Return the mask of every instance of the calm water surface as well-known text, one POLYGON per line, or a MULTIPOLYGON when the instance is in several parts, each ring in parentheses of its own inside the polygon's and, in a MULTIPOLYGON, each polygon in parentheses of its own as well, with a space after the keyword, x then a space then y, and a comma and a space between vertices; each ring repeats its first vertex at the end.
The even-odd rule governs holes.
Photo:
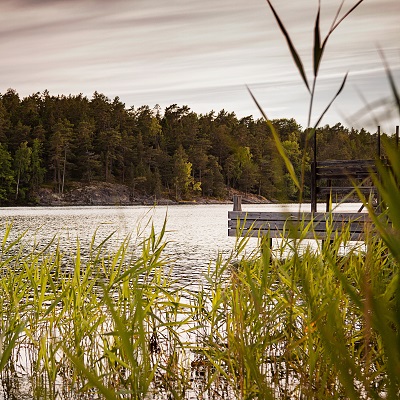
MULTIPOLYGON (((167 243, 166 254, 172 258, 174 275, 187 282, 197 281, 208 269, 209 264, 216 260, 219 252, 226 258, 234 248, 235 238, 227 236, 227 212, 233 209, 231 205, 184 205, 148 207, 142 206, 120 207, 34 207, 0 208, 0 233, 2 238, 6 223, 13 223, 13 237, 28 229, 25 239, 28 243, 36 242, 43 246, 48 243, 56 236, 64 253, 74 255, 78 237, 83 256, 95 233, 95 243, 99 244, 108 236, 113 233, 108 246, 118 246, 128 235, 132 234, 131 245, 133 249, 149 233, 150 223, 154 224, 156 232, 161 231, 165 218, 167 221, 165 239, 167 243)), ((287 211, 298 211, 298 205, 244 204, 243 211, 278 211, 283 209, 287 211)), ((344 211, 357 211, 359 204, 346 204, 340 208, 344 211)), ((249 249, 256 245, 257 239, 251 239, 249 249)), ((311 208, 306 204, 302 208, 307 211, 311 208)))

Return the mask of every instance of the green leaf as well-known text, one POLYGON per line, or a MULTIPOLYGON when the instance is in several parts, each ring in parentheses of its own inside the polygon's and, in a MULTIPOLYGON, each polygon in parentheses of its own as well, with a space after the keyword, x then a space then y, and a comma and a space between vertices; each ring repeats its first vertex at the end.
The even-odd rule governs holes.
POLYGON ((278 151, 284 162, 290 176, 293 182, 299 190, 301 189, 300 184, 297 178, 292 164, 288 157, 276 131, 274 127, 266 115, 262 108, 249 88, 247 88, 253 100, 257 106, 268 125, 271 131, 278 151))
POLYGON ((314 29, 314 76, 317 77, 319 68, 323 52, 323 49, 321 49, 320 28, 320 5, 319 3, 317 16, 314 29))
MULTIPOLYGON (((353 12, 364 0, 360 0, 352 7, 351 7, 349 11, 344 14, 342 18, 337 22, 333 24, 324 42, 323 47, 325 47, 326 42, 335 29, 339 26, 342 21, 347 18, 347 16, 353 12)), ((340 10, 344 2, 344 0, 343 0, 341 5, 339 9, 340 10)))
MULTIPOLYGON (((2 371, 7 363, 7 362, 11 355, 11 353, 20 334, 23 330, 25 326, 25 322, 22 322, 17 325, 12 332, 7 333, 7 334, 11 334, 11 338, 7 344, 6 345, 3 352, 1 353, 0 354, 0 371, 2 371)), ((0 351, 2 350, 1 348, 0 351)))
POLYGON ((310 92, 310 88, 307 79, 302 62, 293 44, 287 31, 271 3, 270 0, 267 0, 268 3, 282 32, 285 37, 289 47, 292 57, 309 92, 310 92))
POLYGON ((63 347, 63 351, 81 373, 85 375, 89 382, 91 386, 95 387, 107 400, 121 399, 113 390, 109 389, 104 385, 101 382, 99 378, 96 374, 91 372, 85 365, 82 360, 71 353, 69 351, 67 348, 63 347))
POLYGON ((395 99, 396 106, 399 113, 400 115, 400 96, 398 91, 392 74, 383 52, 380 48, 379 51, 382 58, 385 68, 386 72, 393 95, 395 99))
POLYGON ((314 129, 317 128, 317 127, 326 113, 329 109, 335 100, 339 95, 342 91, 345 85, 347 79, 348 73, 346 73, 344 77, 341 85, 339 89, 333 98, 323 112, 319 118, 314 126, 314 129))

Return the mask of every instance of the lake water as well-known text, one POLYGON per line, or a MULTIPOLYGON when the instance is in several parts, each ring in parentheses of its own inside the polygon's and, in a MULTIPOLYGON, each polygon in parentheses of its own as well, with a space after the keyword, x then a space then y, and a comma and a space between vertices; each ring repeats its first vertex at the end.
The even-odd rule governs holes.
MULTIPOLYGON (((165 253, 173 259, 174 276, 178 277, 182 283, 192 283, 200 280, 207 271, 209 264, 215 261, 219 252, 226 258, 234 248, 236 238, 228 237, 227 214, 233 208, 231 204, 224 205, 182 205, 149 207, 145 206, 114 207, 30 207, 0 208, 0 241, 3 236, 6 223, 13 223, 13 237, 28 229, 25 239, 28 243, 36 242, 43 246, 49 243, 56 235, 64 253, 70 253, 73 257, 78 237, 83 256, 90 243, 94 234, 96 233, 95 243, 99 244, 109 235, 114 232, 113 236, 109 241, 109 245, 117 247, 131 233, 133 248, 149 233, 149 221, 154 224, 156 232, 161 231, 165 218, 167 222, 167 230, 164 241, 168 242, 165 253)), ((243 204, 243 211, 298 211, 298 204, 285 205, 268 204, 243 204)), ((359 204, 345 204, 340 207, 341 211, 357 211, 359 204)), ((250 239, 249 250, 256 245, 257 239, 250 239)), ((302 210, 310 211, 309 204, 304 204, 302 210)))

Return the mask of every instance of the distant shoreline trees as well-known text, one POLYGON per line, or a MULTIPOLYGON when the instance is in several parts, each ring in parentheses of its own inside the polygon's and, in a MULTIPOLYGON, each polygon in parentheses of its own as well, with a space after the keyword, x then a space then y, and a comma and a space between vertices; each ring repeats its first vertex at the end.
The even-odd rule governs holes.
MULTIPOLYGON (((163 196, 176 199, 189 199, 199 196, 224 198, 229 188, 284 201, 297 199, 297 189, 291 184, 277 151, 268 125, 261 119, 255 120, 250 116, 240 119, 225 110, 197 115, 187 106, 170 105, 162 114, 159 107, 151 108, 147 105, 136 108, 127 108, 118 97, 111 100, 96 91, 91 99, 81 95, 51 96, 46 90, 21 99, 15 90, 9 88, 6 93, 0 95, 0 205, 31 204, 35 202, 35 194, 42 184, 62 194, 71 182, 88 183, 98 181, 124 184, 130 188, 132 197, 138 194, 158 197, 163 196)), ((374 158, 376 149, 376 135, 363 130, 348 129, 339 124, 317 128, 318 155, 322 159, 349 159, 374 158)), ((306 132, 294 119, 277 119, 272 122, 296 171, 300 171, 306 132)), ((307 154, 305 158, 308 169, 312 154, 307 154)), ((310 183, 305 179, 306 196, 310 183)))

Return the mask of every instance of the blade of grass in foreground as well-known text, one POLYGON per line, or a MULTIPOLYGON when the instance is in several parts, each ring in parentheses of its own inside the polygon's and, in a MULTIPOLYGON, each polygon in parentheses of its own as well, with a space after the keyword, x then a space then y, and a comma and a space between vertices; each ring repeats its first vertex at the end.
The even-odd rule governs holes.
POLYGON ((69 352, 70 351, 63 346, 63 350, 67 356, 73 363, 78 370, 88 379, 90 385, 98 389, 100 393, 104 395, 107 400, 117 400, 122 398, 116 394, 115 391, 108 388, 102 383, 98 376, 97 376, 88 369, 80 358, 76 356, 69 352))
POLYGON ((280 155, 284 161, 286 167, 292 180, 298 189, 301 190, 301 186, 300 185, 297 177, 295 173, 293 165, 287 156, 285 150, 275 129, 271 122, 266 115, 264 111, 253 94, 249 88, 247 88, 253 100, 257 106, 263 116, 271 131, 277 148, 280 155))
POLYGON ((302 78, 309 92, 310 92, 310 89, 305 71, 300 57, 297 52, 287 31, 279 16, 272 5, 270 1, 271 0, 267 0, 268 3, 283 34, 286 40, 290 50, 293 59, 302 78))
POLYGON ((4 369, 9 359, 18 339, 24 328, 25 323, 21 322, 15 326, 8 332, 4 335, 0 332, 0 373, 4 369))

